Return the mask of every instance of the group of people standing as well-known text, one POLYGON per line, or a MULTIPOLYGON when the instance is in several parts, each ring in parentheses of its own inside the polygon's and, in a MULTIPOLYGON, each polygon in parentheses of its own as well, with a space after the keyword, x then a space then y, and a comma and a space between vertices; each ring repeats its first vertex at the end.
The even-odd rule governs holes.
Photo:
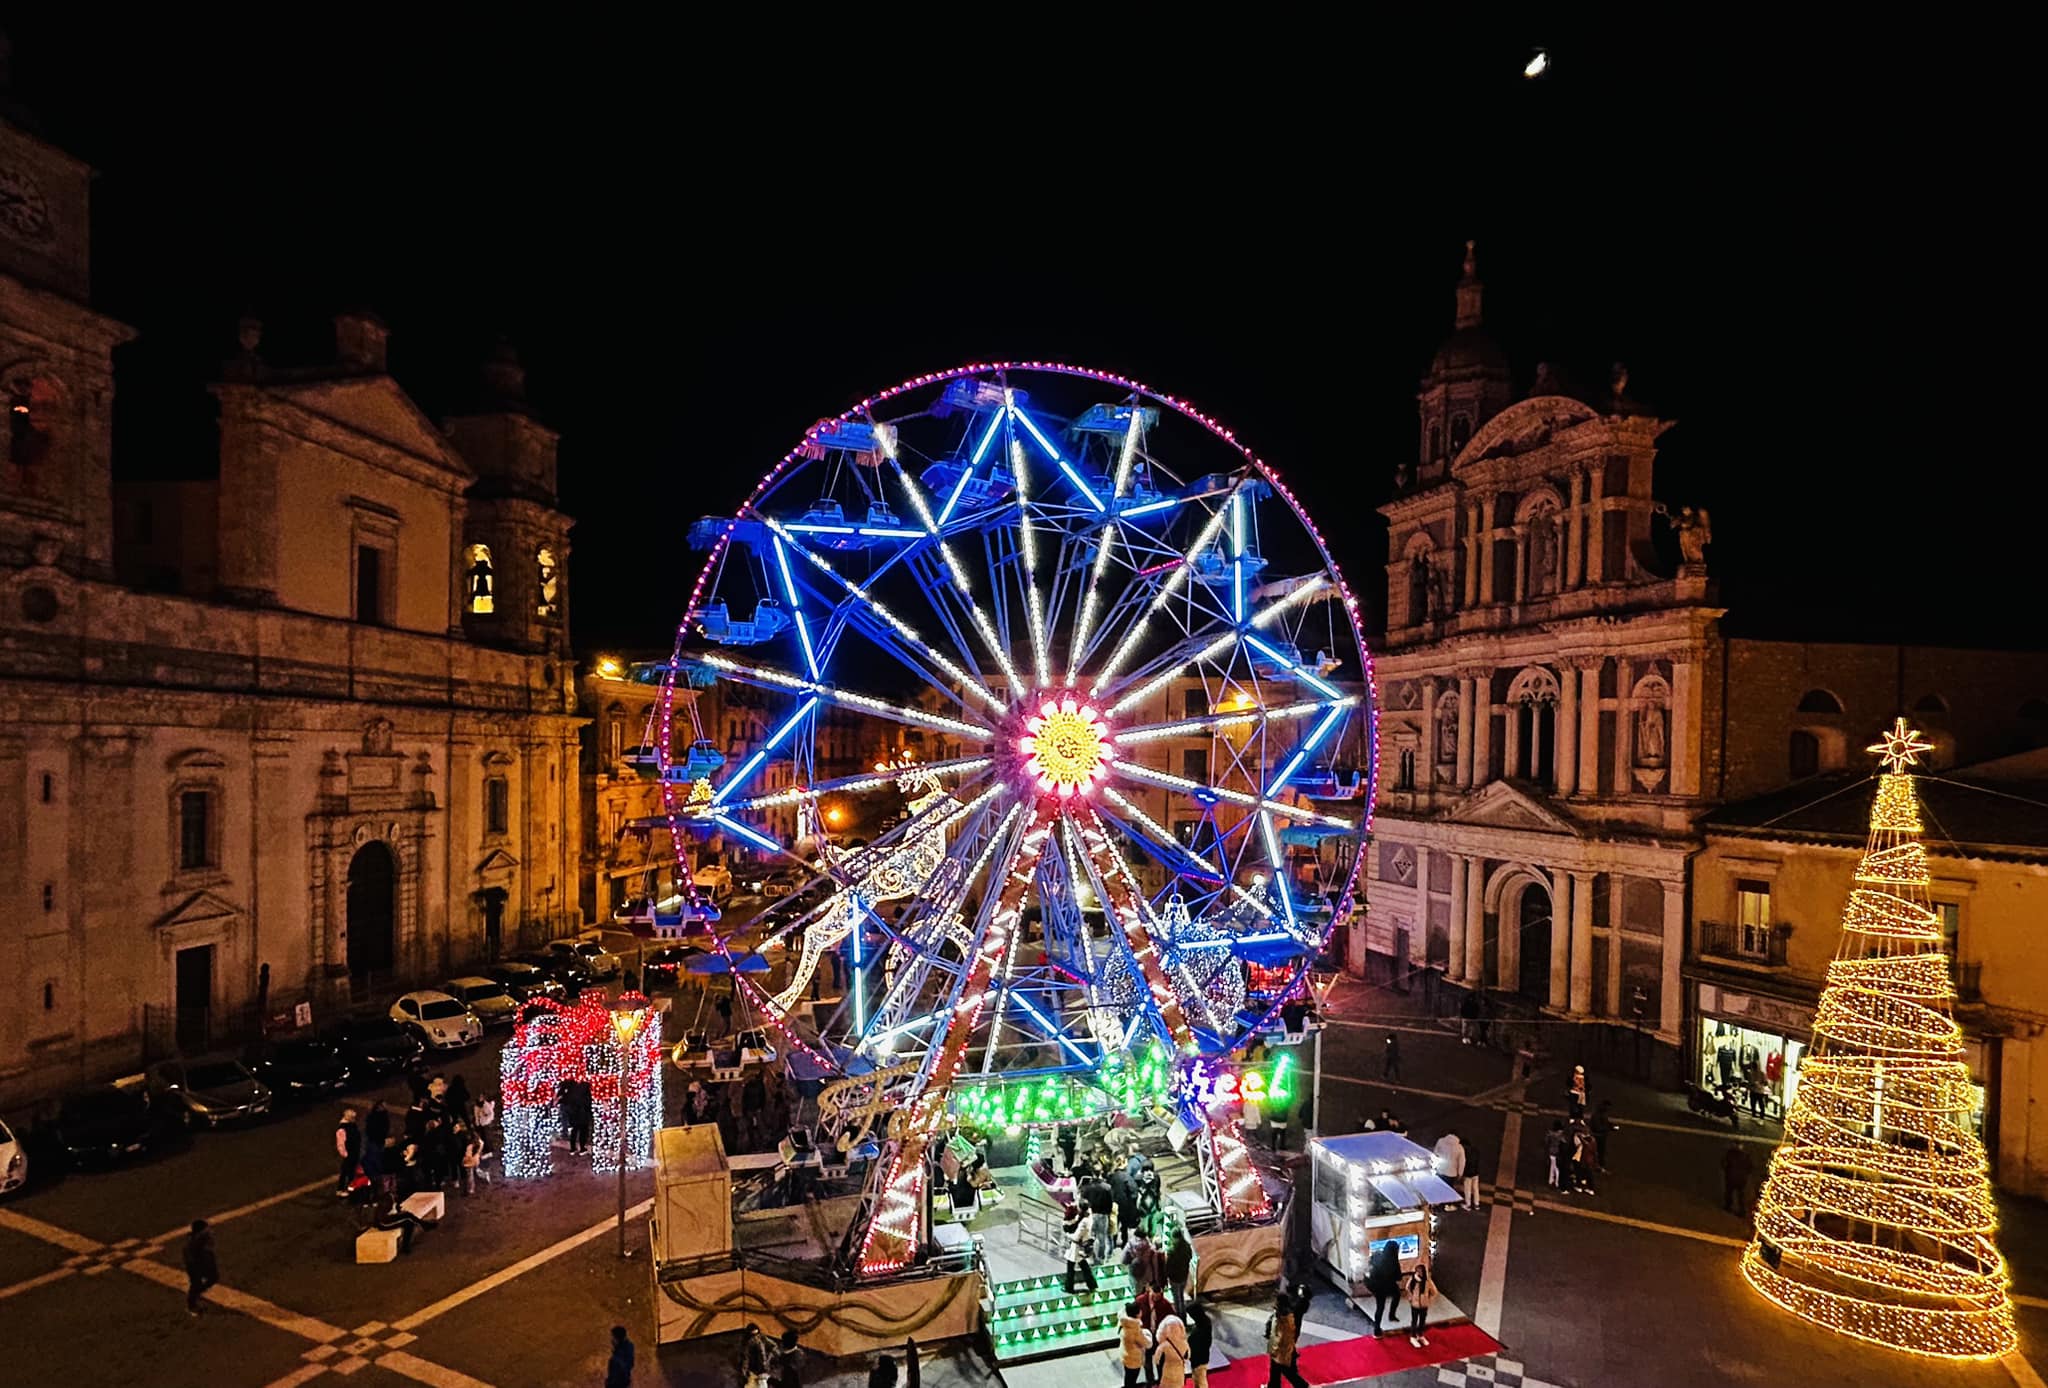
POLYGON ((1184 1305, 1171 1309, 1157 1287, 1142 1287, 1119 1318, 1121 1363, 1124 1370, 1124 1388, 1136 1388, 1142 1383, 1160 1388, 1183 1388, 1191 1380, 1196 1388, 1206 1388, 1213 1333, 1211 1318, 1197 1296, 1187 1298, 1184 1305))
POLYGON ((1603 1100, 1588 1115, 1585 1067, 1576 1066, 1567 1094, 1568 1110, 1566 1118, 1553 1120, 1545 1139, 1548 1186, 1567 1194, 1597 1194, 1593 1179, 1596 1173, 1604 1173, 1607 1143, 1614 1126, 1610 1115, 1611 1101, 1603 1100))
POLYGON ((790 1132, 794 1104, 788 1083, 778 1068, 756 1065, 740 1080, 722 1082, 692 1077, 682 1098, 681 1122, 688 1125, 717 1123, 727 1152, 734 1154, 771 1150, 790 1132))

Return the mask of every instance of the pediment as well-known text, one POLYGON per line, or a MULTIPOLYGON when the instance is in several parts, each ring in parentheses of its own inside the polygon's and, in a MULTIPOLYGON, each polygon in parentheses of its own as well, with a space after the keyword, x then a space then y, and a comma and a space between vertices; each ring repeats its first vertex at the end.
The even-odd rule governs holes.
POLYGON ((389 376, 370 377, 302 384, 284 389, 294 403, 337 424, 461 475, 468 476, 473 472, 453 451, 446 437, 389 376))
POLYGON ((1453 808, 1447 817, 1449 822, 1476 826, 1578 835, 1578 826, 1557 810, 1543 797, 1531 793, 1509 782, 1502 781, 1489 784, 1453 808))
POLYGON ((492 849, 477 865, 475 871, 479 876, 495 873, 508 872, 520 866, 520 861, 506 850, 501 848, 492 849))
POLYGON ((152 929, 164 929, 234 918, 242 915, 242 908, 210 891, 202 890, 190 894, 152 923, 152 929))

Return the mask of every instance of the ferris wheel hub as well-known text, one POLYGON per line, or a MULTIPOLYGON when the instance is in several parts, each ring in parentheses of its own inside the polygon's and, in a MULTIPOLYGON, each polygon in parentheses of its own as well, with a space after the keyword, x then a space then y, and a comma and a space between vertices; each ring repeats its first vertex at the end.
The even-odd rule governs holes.
POLYGON ((1092 791, 1107 775, 1114 757, 1113 733, 1100 711, 1071 691, 1047 691, 1022 701, 1024 713, 1013 743, 1020 756, 1016 774, 1021 789, 1065 799, 1092 791))

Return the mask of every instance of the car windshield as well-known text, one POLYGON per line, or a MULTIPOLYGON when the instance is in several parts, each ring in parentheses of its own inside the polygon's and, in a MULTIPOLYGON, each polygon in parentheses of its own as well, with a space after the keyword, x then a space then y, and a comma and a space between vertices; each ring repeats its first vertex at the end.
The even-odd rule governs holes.
POLYGON ((65 1097, 61 1107, 61 1118, 67 1120, 86 1120, 118 1116, 138 1110, 143 1104, 142 1096, 111 1088, 74 1093, 65 1097))
POLYGON ((466 1010, 464 1005, 451 999, 446 999, 439 1001, 428 1002, 423 1005, 421 1016, 428 1020, 443 1020, 463 1017, 466 1010))
POLYGON ((186 1085, 198 1089, 206 1089, 230 1086, 242 1083, 248 1078, 240 1066, 227 1062, 191 1066, 186 1073, 186 1085))
POLYGON ((507 997, 505 990, 501 985, 494 983, 486 985, 481 984, 469 986, 465 991, 466 997, 471 1001, 499 999, 507 997))

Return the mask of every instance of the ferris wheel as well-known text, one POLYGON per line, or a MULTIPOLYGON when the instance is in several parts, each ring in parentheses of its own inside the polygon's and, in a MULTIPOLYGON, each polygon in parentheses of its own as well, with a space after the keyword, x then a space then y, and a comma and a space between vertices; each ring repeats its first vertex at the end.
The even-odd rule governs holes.
POLYGON ((827 1118, 881 1135, 866 1211, 849 1235, 849 1260, 871 1275, 909 1263, 921 1241, 926 1153, 956 1088, 1042 1076, 1089 1076, 1156 1041, 1178 1066, 1175 1101, 1198 1146, 1213 1202, 1225 1217, 1258 1213, 1265 1201, 1234 1122, 1199 1075, 1267 1025, 1300 985, 1351 895, 1372 787, 1374 694, 1354 601, 1315 527, 1276 475, 1218 424, 1181 402, 1109 373, 1047 363, 995 363, 915 378, 814 426, 732 515, 699 520, 689 538, 709 555, 691 593, 653 737, 675 840, 716 833, 819 872, 827 889, 786 899, 756 922, 763 944, 801 942, 787 986, 757 1001, 778 1016, 804 996, 827 950, 851 964, 845 999, 819 1030, 821 1057, 847 1079, 828 1088, 827 1118), (671 754, 686 705, 676 690, 711 675, 774 696, 766 736, 743 758, 671 754), (849 712, 899 728, 897 758, 853 768, 828 731, 849 712), (857 847, 836 847, 824 806, 887 817, 888 827, 857 847), (786 838, 766 828, 777 810, 796 827, 786 838))

